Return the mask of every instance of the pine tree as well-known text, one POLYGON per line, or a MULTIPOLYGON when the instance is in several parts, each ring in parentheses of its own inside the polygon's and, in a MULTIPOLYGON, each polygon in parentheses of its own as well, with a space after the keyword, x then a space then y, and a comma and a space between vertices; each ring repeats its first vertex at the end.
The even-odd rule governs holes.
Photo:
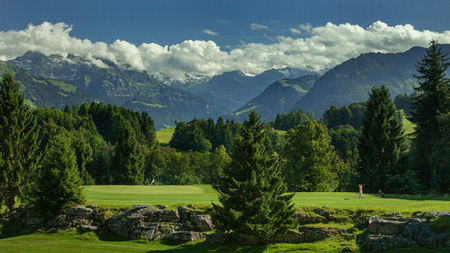
MULTIPOLYGON (((416 125, 414 144, 414 164, 419 173, 425 187, 431 191, 440 191, 441 192, 448 191, 448 183, 446 186, 440 177, 449 170, 443 171, 441 166, 436 166, 434 160, 436 156, 431 154, 437 151, 442 146, 449 146, 450 143, 441 143, 446 136, 445 129, 445 120, 440 120, 445 118, 450 111, 450 87, 449 79, 445 77, 446 70, 449 64, 447 55, 443 54, 441 47, 433 40, 426 52, 426 54, 417 65, 417 69, 418 75, 414 76, 419 80, 419 86, 415 88, 416 93, 413 97, 413 105, 412 120, 416 125)), ((445 164, 443 167, 449 168, 450 164, 445 164)))
POLYGON ((35 196, 34 203, 38 210, 42 212, 44 216, 49 217, 59 214, 76 204, 80 204, 84 202, 83 196, 81 190, 81 186, 82 182, 79 171, 77 167, 76 155, 71 145, 71 141, 66 133, 60 133, 50 139, 41 166, 42 166, 37 185, 37 189, 34 193, 35 196))
POLYGON ((25 103, 24 95, 19 90, 19 86, 10 74, 5 73, 2 81, 0 85, 0 154, 2 165, 0 168, 0 202, 5 202, 10 211, 16 207, 16 200, 23 201, 31 185, 29 177, 34 171, 38 159, 37 150, 39 146, 37 142, 37 127, 36 122, 31 110, 25 103))
POLYGON ((253 236, 261 243, 266 243, 271 241, 275 235, 285 232, 294 225, 294 210, 291 202, 292 194, 286 194, 287 188, 282 178, 276 154, 271 150, 269 141, 264 131, 264 127, 255 111, 249 113, 249 119, 245 121, 241 136, 236 138, 231 157, 232 159, 230 165, 225 167, 218 180, 219 182, 213 187, 219 192, 219 200, 223 206, 214 205, 213 219, 217 230, 223 232, 232 231, 238 234, 243 234, 253 236))
POLYGON ((144 155, 141 146, 136 137, 136 135, 129 122, 121 117, 116 146, 115 151, 114 159, 115 173, 114 177, 116 183, 121 184, 143 184, 144 180, 144 162, 145 164, 144 155))
POLYGON ((342 162, 335 153, 333 146, 330 145, 331 139, 328 133, 326 126, 320 124, 315 121, 306 121, 305 123, 299 124, 296 128, 289 131, 286 136, 286 143, 281 152, 283 160, 283 171, 290 191, 332 191, 336 189, 338 185, 338 173, 342 166, 342 162), (339 167, 339 171, 335 169, 339 167))
POLYGON ((374 87, 371 89, 370 96, 367 102, 367 107, 363 121, 358 145, 359 155, 359 170, 361 183, 365 185, 365 189, 370 191, 385 190, 388 177, 399 173, 396 171, 397 163, 405 150, 405 139, 401 123, 395 105, 390 97, 389 91, 384 85, 379 88, 374 87))

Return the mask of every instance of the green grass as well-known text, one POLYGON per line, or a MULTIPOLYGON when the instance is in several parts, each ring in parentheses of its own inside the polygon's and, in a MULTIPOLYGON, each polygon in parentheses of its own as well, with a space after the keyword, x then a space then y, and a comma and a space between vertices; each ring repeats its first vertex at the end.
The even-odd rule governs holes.
MULTIPOLYGON (((83 191, 86 197, 87 202, 101 206, 116 208, 129 207, 135 204, 164 204, 172 206, 192 204, 209 205, 213 202, 217 203, 217 193, 208 185, 170 186, 113 186, 109 185, 107 186, 84 186, 83 191)), ((366 199, 358 199, 358 192, 297 192, 292 200, 297 208, 306 207, 318 207, 327 206, 331 208, 344 209, 370 209, 386 211, 398 211, 405 212, 438 210, 445 211, 450 211, 450 200, 449 196, 412 195, 387 194, 383 200, 374 194, 365 194, 366 199)))
POLYGON ((403 128, 405 132, 406 135, 409 135, 413 133, 415 128, 415 124, 408 120, 409 119, 403 118, 402 122, 403 128))
POLYGON ((160 108, 164 108, 167 107, 159 104, 155 104, 147 103, 140 101, 132 101, 133 104, 139 104, 149 107, 158 108, 162 109, 160 108))
POLYGON ((332 252, 347 247, 357 248, 355 241, 344 241, 343 239, 333 238, 326 239, 318 242, 297 244, 272 244, 264 246, 245 246, 233 244, 213 244, 207 243, 204 239, 195 242, 177 245, 168 245, 164 244, 160 241, 121 241, 107 235, 98 235, 92 232, 84 234, 77 234, 74 230, 71 230, 60 233, 38 233, 27 235, 22 235, 0 239, 0 252, 11 252, 9 253, 23 252, 27 253, 42 252, 50 253, 57 252, 67 253, 72 252, 141 252, 194 252, 259 252, 291 252, 295 251, 318 252, 332 252))
POLYGON ((74 85, 69 84, 58 80, 48 79, 53 85, 57 86, 63 90, 70 93, 76 92, 78 89, 78 87, 74 85))
POLYGON ((156 137, 157 141, 161 144, 168 144, 172 137, 174 133, 175 129, 173 128, 167 128, 156 132, 156 137))

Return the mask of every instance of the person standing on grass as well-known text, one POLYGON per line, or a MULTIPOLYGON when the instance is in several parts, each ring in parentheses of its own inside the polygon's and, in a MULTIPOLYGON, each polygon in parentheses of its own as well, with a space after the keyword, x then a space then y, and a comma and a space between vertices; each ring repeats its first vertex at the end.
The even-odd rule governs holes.
POLYGON ((365 196, 363 194, 363 188, 361 184, 359 184, 359 199, 363 198, 364 200, 365 198, 365 196))

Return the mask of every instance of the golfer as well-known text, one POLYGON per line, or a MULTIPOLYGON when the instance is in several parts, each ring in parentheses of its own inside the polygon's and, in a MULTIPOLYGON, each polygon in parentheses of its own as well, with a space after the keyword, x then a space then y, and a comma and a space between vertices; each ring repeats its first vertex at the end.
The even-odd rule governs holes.
POLYGON ((359 199, 363 198, 364 200, 365 198, 365 196, 363 194, 363 188, 361 184, 359 184, 359 199))

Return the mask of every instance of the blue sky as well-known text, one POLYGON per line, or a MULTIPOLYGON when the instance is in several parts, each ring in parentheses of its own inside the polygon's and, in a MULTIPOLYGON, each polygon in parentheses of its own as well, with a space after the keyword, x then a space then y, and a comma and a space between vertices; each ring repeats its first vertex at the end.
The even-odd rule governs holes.
POLYGON ((30 23, 37 25, 46 20, 53 23, 62 22, 75 26, 72 35, 81 38, 87 38, 93 41, 104 41, 110 43, 117 39, 123 39, 135 44, 146 42, 154 42, 160 44, 176 44, 188 39, 197 40, 212 39, 221 46, 234 46, 243 42, 268 42, 267 36, 289 33, 286 30, 299 24, 309 23, 315 26, 323 25, 328 22, 358 24, 365 27, 380 19, 389 25, 410 24, 419 29, 429 29, 435 31, 448 30, 450 23, 450 1, 380 0, 373 1, 357 0, 336 0, 294 1, 290 0, 266 1, 262 0, 254 1, 174 0, 113 0, 41 1, 0 0, 0 30, 23 29, 30 23), (268 26, 271 30, 252 31, 249 26, 253 23, 268 26), (212 36, 201 32, 206 28, 219 34, 212 36))
POLYGON ((153 73, 158 77, 182 81, 187 74, 192 75, 212 76, 227 71, 240 70, 247 74, 254 75, 268 69, 290 67, 307 70, 321 71, 362 53, 373 52, 402 52, 413 46, 426 46, 432 38, 444 43, 450 43, 450 0, 373 0, 320 0, 308 1, 280 0, 276 1, 222 0, 147 0, 109 1, 89 0, 66 1, 62 0, 40 1, 0 0, 0 60, 10 60, 29 50, 41 51, 46 54, 74 54, 87 57, 95 64, 102 65, 98 58, 106 58, 115 62, 153 73))

